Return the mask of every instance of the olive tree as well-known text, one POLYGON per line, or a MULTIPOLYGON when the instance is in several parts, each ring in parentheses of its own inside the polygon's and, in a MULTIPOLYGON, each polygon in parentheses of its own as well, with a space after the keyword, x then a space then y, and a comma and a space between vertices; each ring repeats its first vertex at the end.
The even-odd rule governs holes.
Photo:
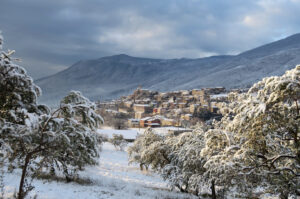
POLYGON ((142 171, 144 166, 148 170, 148 167, 152 161, 149 161, 151 150, 149 151, 150 144, 151 145, 156 143, 162 141, 163 137, 157 134, 153 129, 149 128, 148 127, 143 134, 139 134, 134 142, 132 146, 128 147, 129 161, 129 163, 137 162, 140 166, 140 168, 142 171))
POLYGON ((221 181, 232 179, 227 184, 245 191, 250 188, 250 192, 259 187, 263 188, 267 192, 280 195, 280 198, 288 198, 290 195, 299 196, 300 180, 300 111, 299 107, 300 93, 300 66, 298 65, 295 69, 287 71, 283 76, 265 78, 251 87, 248 93, 240 95, 233 94, 232 98, 234 100, 229 107, 228 115, 223 118, 222 125, 219 125, 223 133, 228 132, 233 136, 228 141, 223 151, 212 158, 205 166, 211 170, 211 174, 221 181), (216 168, 219 168, 222 175, 218 175, 216 168))

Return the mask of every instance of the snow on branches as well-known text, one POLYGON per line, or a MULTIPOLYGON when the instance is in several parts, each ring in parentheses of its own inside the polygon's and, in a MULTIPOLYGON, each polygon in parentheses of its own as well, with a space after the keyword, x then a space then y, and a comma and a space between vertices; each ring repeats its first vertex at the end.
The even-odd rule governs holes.
POLYGON ((265 78, 251 87, 247 93, 240 94, 230 93, 228 97, 230 102, 224 105, 222 111, 223 117, 221 121, 213 123, 212 129, 203 128, 197 131, 182 134, 178 136, 166 136, 157 140, 153 139, 159 135, 151 135, 151 139, 144 135, 138 138, 132 147, 138 147, 135 151, 136 160, 132 157, 131 161, 139 161, 144 160, 145 154, 153 154, 145 162, 150 165, 175 187, 184 192, 190 192, 198 195, 209 194, 213 199, 217 196, 226 198, 231 197, 235 198, 258 197, 267 193, 277 195, 281 198, 287 198, 291 196, 300 196, 300 109, 299 105, 300 99, 300 64, 292 70, 288 71, 282 76, 265 78))
POLYGON ((65 175, 69 181, 79 169, 83 169, 87 165, 92 165, 96 164, 99 156, 99 140, 95 131, 103 120, 95 111, 96 105, 76 91, 71 91, 67 96, 63 98, 58 109, 52 110, 45 105, 39 105, 36 100, 41 93, 41 89, 34 84, 32 78, 28 76, 23 68, 13 63, 10 58, 11 54, 2 52, 0 56, 0 138, 2 159, 6 157, 11 169, 22 167, 22 174, 19 189, 18 198, 24 198, 26 193, 33 188, 26 184, 26 179, 29 175, 33 177, 37 175, 42 171, 55 173, 59 172, 65 175))
MULTIPOLYGON (((244 189, 247 187, 252 189, 262 187, 268 192, 276 194, 280 194, 280 197, 285 198, 290 194, 299 195, 300 177, 300 112, 298 104, 300 99, 300 66, 298 65, 295 69, 288 71, 282 76, 265 78, 261 81, 253 85, 247 93, 235 97, 236 101, 230 104, 232 117, 224 117, 222 121, 224 123, 222 131, 227 132, 231 132, 233 136, 233 142, 225 147, 223 152, 217 156, 211 158, 210 162, 216 161, 218 164, 212 164, 207 168, 218 168, 222 165, 224 175, 223 182, 229 177, 232 179, 230 183, 238 188, 244 189)), ((220 179, 220 175, 212 171, 212 174, 220 179)))

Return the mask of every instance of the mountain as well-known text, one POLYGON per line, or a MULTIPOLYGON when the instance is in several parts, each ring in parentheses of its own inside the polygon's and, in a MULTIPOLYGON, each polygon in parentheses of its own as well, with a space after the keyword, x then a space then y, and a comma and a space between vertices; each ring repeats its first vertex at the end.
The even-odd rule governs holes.
POLYGON ((155 59, 132 57, 124 54, 106 57, 94 60, 79 61, 67 69, 60 72, 54 75, 37 80, 36 84, 42 88, 43 94, 40 101, 52 104, 71 90, 78 90, 91 99, 96 100, 110 99, 130 93, 139 86, 150 89, 161 91, 210 87, 223 86, 227 88, 240 88, 249 86, 266 76, 281 75, 287 70, 295 67, 295 65, 300 64, 300 34, 296 34, 286 38, 242 53, 234 56, 214 56, 205 58, 193 59, 155 59))

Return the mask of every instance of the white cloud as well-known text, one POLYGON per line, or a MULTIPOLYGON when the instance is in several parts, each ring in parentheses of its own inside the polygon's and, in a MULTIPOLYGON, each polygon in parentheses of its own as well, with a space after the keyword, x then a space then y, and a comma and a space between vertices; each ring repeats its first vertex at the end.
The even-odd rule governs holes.
MULTIPOLYGON (((123 21, 120 25, 113 27, 108 28, 100 31, 98 38, 98 42, 101 44, 110 45, 115 47, 115 50, 120 51, 126 52, 130 54, 137 55, 142 55, 147 56, 147 53, 151 53, 155 52, 160 53, 166 55, 167 53, 161 51, 169 51, 172 45, 184 42, 180 35, 174 35, 175 32, 172 28, 171 24, 165 23, 159 23, 148 18, 146 18, 133 12, 130 13, 124 13, 122 17, 123 21), (173 41, 175 37, 176 41, 173 41)), ((154 55, 148 54, 149 57, 154 55)))

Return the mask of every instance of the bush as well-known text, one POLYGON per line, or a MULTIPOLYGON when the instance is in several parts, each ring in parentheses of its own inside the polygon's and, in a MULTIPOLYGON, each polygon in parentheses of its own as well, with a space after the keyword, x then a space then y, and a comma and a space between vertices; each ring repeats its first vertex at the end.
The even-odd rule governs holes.
POLYGON ((127 146, 128 142, 124 139, 123 135, 113 134, 113 138, 109 139, 109 141, 117 150, 124 151, 124 148, 127 146))

